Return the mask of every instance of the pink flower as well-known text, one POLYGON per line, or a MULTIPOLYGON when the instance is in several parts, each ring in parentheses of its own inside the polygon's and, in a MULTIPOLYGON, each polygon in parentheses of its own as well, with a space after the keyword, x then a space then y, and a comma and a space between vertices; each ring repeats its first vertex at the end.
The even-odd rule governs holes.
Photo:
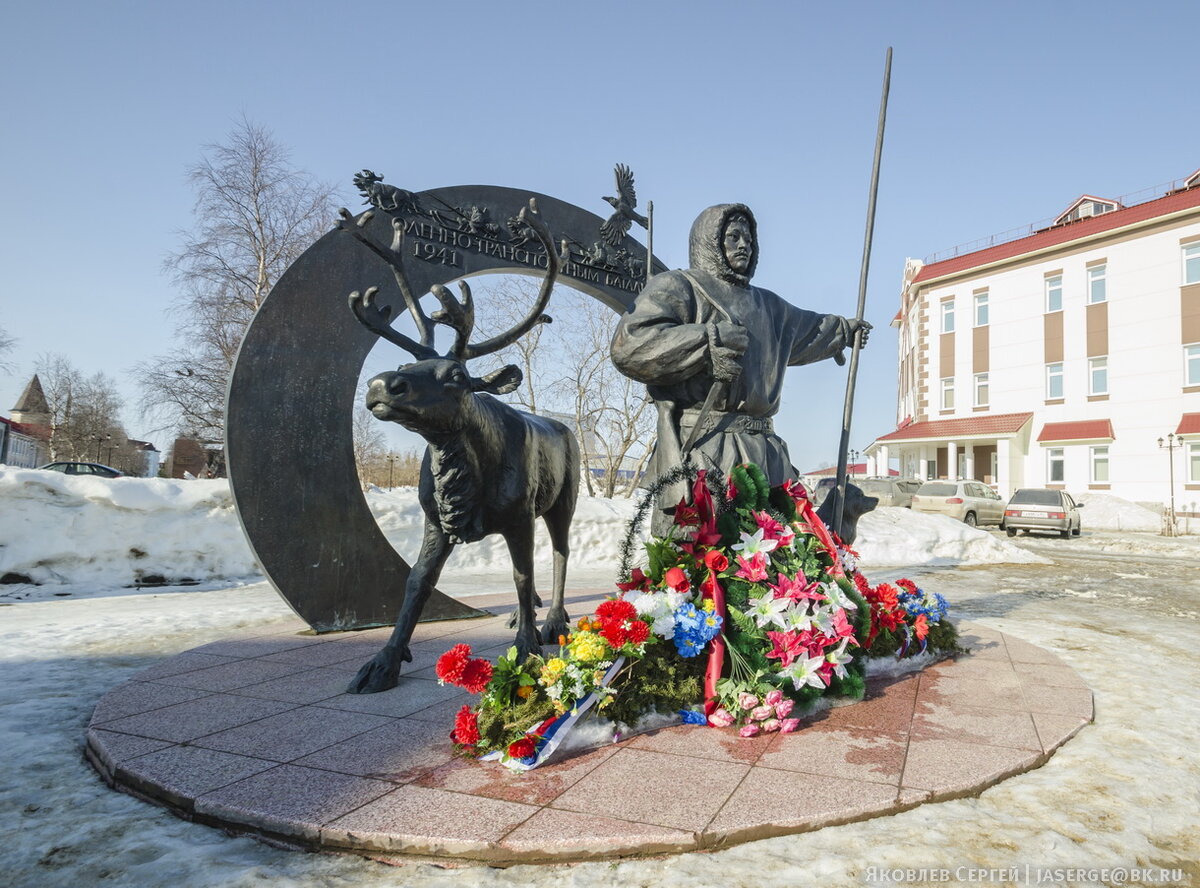
POLYGON ((766 563, 766 555, 761 552, 756 552, 748 559, 741 555, 737 557, 739 569, 734 576, 753 582, 767 580, 766 563))
POLYGON ((774 711, 776 716, 780 719, 784 719, 788 717, 794 708, 794 702, 790 699, 784 699, 774 705, 774 711))
POLYGON ((723 708, 719 708, 712 713, 708 717, 709 724, 715 727, 724 728, 732 726, 734 722, 733 715, 723 708))
POLYGON ((779 731, 781 733, 790 733, 796 731, 799 725, 799 718, 787 718, 781 720, 779 731))
POLYGON ((757 696, 746 692, 741 692, 738 697, 738 703, 741 708, 745 710, 751 710, 760 705, 760 702, 757 696))
POLYGON ((835 633, 838 638, 852 637, 854 633, 853 628, 848 619, 844 610, 838 607, 833 614, 833 626, 835 633))
POLYGON ((777 706, 784 698, 783 694, 781 690, 776 689, 769 692, 764 698, 764 703, 771 706, 777 706))
POLYGON ((769 733, 779 731, 781 728, 781 722, 777 719, 771 718, 762 722, 761 727, 764 733, 769 733))
POLYGON ((759 726, 754 724, 747 724, 739 729, 738 733, 740 737, 747 738, 753 737, 759 734, 760 730, 759 726))
POLYGON ((754 708, 750 714, 750 718, 754 721, 763 721, 774 714, 774 709, 770 706, 762 705, 754 708))

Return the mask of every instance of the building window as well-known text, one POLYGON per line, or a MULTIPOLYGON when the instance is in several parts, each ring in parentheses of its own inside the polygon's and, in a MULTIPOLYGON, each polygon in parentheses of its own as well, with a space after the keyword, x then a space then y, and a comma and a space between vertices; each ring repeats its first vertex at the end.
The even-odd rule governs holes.
POLYGON ((1189 386, 1195 386, 1200 385, 1200 344, 1191 344, 1184 346, 1185 368, 1185 385, 1189 386))
POLYGON ((1047 450, 1047 477, 1048 483, 1064 483, 1064 450, 1061 448, 1051 448, 1047 450))
POLYGON ((1053 275, 1045 277, 1045 311, 1048 313, 1062 311, 1062 275, 1053 275))
POLYGON ((987 326, 989 322, 988 311, 988 292, 976 293, 974 299, 974 325, 977 327, 987 326))
POLYGON ((1102 303, 1106 301, 1106 263, 1088 267, 1088 304, 1102 303))
POLYGON ((1046 398, 1049 400, 1063 399, 1063 363, 1052 363, 1046 365, 1046 398))
POLYGON ((974 406, 979 407, 988 406, 989 400, 989 384, 988 373, 981 373, 974 376, 974 406))
POLYGON ((1092 483, 1107 483, 1109 479, 1109 447, 1105 446, 1094 446, 1090 448, 1091 478, 1092 483))
POLYGON ((954 378, 941 378, 941 410, 952 410, 954 407, 954 378))
POLYGON ((1188 464, 1188 479, 1189 483, 1200 483, 1200 442, 1196 442, 1187 444, 1188 464))
POLYGON ((1184 285, 1200 283, 1200 242, 1195 242, 1183 246, 1183 281, 1184 285))
POLYGON ((941 302, 941 333, 950 333, 954 332, 954 299, 949 299, 941 302))
POLYGON ((1107 377, 1107 357, 1098 357, 1089 359, 1089 395, 1103 395, 1108 394, 1107 377))

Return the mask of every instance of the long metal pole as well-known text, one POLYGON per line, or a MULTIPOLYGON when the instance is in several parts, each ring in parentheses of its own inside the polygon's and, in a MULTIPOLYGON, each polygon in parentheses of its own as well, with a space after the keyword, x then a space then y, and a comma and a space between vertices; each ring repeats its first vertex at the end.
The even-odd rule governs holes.
MULTIPOLYGON (((862 261, 861 265, 856 320, 861 321, 864 317, 869 264, 872 241, 889 90, 893 50, 890 46, 887 50, 870 188, 862 261)), ((847 453, 849 445, 852 413, 859 354, 861 346, 861 331, 856 331, 851 352, 840 442, 838 453, 837 484, 835 495, 833 531, 840 534, 844 512, 847 477, 847 453)))

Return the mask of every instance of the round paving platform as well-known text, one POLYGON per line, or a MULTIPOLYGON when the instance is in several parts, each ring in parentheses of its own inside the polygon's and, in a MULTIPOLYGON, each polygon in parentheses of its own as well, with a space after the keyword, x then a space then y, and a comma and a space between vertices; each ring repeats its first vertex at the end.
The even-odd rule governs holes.
MULTIPOLYGON (((296 845, 388 857, 415 856, 491 863, 548 862, 700 850, 889 814, 929 802, 977 794, 1000 780, 1039 766, 1093 717, 1092 693, 1074 671, 1045 650, 982 626, 959 624, 967 654, 903 677, 871 679, 864 702, 814 713, 795 734, 740 739, 732 732, 689 725, 660 729, 523 774, 454 755, 448 736, 457 709, 474 699, 458 688, 438 686, 432 664, 450 645, 465 640, 477 655, 495 658, 511 644, 508 596, 471 600, 497 615, 477 620, 421 624, 414 637, 413 656, 397 689, 363 697, 343 693, 354 672, 385 643, 388 629, 318 636, 295 629, 270 635, 230 639, 187 651, 146 670, 101 698, 87 732, 87 756, 108 782, 202 823, 296 845)), ((569 601, 571 614, 590 613, 603 596, 599 592, 569 601)))

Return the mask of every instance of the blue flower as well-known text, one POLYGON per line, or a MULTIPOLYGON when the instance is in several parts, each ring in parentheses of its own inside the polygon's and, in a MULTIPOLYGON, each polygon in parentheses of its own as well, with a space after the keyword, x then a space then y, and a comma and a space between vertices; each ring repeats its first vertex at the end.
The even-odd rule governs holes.
POLYGON ((684 724, 707 725, 707 718, 703 712, 699 712, 692 710, 684 709, 679 711, 681 717, 684 724))

